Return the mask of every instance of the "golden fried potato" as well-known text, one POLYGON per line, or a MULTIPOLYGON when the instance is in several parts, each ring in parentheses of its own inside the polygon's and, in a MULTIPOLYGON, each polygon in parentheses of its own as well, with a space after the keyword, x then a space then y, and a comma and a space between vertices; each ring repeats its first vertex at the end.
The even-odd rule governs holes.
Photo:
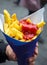
POLYGON ((43 27, 46 23, 43 21, 41 21, 41 22, 37 24, 38 28, 43 27))
POLYGON ((23 33, 17 30, 16 28, 13 28, 11 29, 15 35, 16 36, 20 38, 21 39, 23 39, 23 33))
POLYGON ((19 22, 15 13, 14 13, 11 18, 13 23, 14 20, 18 25, 19 23, 19 22))
POLYGON ((5 33, 8 28, 8 24, 4 22, 3 29, 4 27, 4 31, 5 33))
POLYGON ((4 17, 6 24, 7 22, 9 26, 11 24, 11 20, 10 15, 7 10, 4 10, 4 17))
MULTIPOLYGON (((24 35, 22 31, 22 24, 20 24, 18 19, 17 18, 16 14, 15 13, 11 15, 13 16, 10 16, 9 12, 7 10, 4 10, 4 20, 5 18, 4 26, 4 32, 11 37, 17 40, 19 40, 23 42, 29 42, 37 38, 38 35, 42 32, 41 27, 42 29, 45 24, 45 22, 43 21, 39 22, 41 23, 36 24, 38 28, 38 29, 35 36, 31 39, 27 40, 26 41, 23 37, 24 35)), ((29 23, 33 22, 28 18, 26 21, 29 23)))
POLYGON ((19 25, 15 22, 13 22, 10 26, 10 28, 15 28, 20 31, 22 31, 22 27, 21 29, 22 26, 19 25))

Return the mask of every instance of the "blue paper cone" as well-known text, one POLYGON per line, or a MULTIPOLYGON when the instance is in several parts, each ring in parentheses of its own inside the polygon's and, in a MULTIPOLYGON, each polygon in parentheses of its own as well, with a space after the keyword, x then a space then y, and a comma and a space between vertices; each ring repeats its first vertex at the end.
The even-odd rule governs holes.
POLYGON ((18 40, 16 40, 10 37, 5 34, 4 34, 8 42, 13 49, 17 56, 18 65, 28 65, 28 58, 32 56, 34 53, 35 48, 36 46, 36 42, 38 42, 40 35, 34 40, 30 42, 22 42, 18 40))

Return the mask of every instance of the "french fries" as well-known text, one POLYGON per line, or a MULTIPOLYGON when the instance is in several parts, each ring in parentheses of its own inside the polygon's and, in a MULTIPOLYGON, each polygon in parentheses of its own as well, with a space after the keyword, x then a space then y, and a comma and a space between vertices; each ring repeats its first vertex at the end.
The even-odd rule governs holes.
POLYGON ((17 21, 13 22, 10 26, 10 28, 15 28, 20 31, 21 31, 21 27, 23 26, 18 26, 20 25, 15 22, 17 21))
MULTIPOLYGON (((36 24, 39 29, 36 31, 36 35, 31 39, 27 40, 23 39, 24 33, 23 35, 22 28, 22 24, 20 24, 18 19, 17 18, 16 14, 15 13, 11 15, 13 16, 10 16, 9 12, 6 10, 4 10, 4 20, 5 18, 4 25, 4 32, 11 37, 17 40, 19 40, 23 42, 28 42, 33 40, 42 32, 41 28, 45 25, 45 22, 43 21, 37 24, 36 24)), ((28 23, 31 23, 31 20, 29 18, 25 21, 28 23)))
POLYGON ((11 18, 10 15, 7 10, 4 10, 4 20, 5 18, 4 27, 4 32, 8 35, 14 38, 15 39, 20 40, 18 39, 22 40, 23 38, 23 33, 21 32, 22 28, 21 30, 21 24, 19 27, 19 22, 17 18, 15 12, 12 16, 11 18))

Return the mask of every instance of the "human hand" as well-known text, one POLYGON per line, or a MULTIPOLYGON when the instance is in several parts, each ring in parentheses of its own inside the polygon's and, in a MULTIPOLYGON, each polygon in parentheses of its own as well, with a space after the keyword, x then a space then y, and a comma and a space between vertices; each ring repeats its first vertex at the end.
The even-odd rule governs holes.
POLYGON ((37 41, 35 51, 32 57, 29 58, 29 65, 34 65, 35 63, 36 57, 37 59, 38 51, 38 43, 37 41))
POLYGON ((13 50, 10 46, 9 44, 6 48, 6 52, 5 52, 9 60, 17 61, 16 60, 16 55, 13 50))

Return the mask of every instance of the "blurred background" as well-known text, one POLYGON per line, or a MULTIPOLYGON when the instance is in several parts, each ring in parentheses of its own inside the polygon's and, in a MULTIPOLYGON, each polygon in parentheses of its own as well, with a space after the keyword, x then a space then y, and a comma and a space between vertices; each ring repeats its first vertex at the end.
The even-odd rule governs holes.
MULTIPOLYGON (((45 19, 46 24, 40 38, 39 43, 39 54, 36 60, 36 61, 35 65, 47 65, 47 0, 41 0, 37 3, 39 3, 38 7, 36 7, 36 9, 31 10, 33 9, 29 9, 32 7, 29 7, 29 8, 21 4, 22 2, 20 4, 20 0, 0 0, 0 14, 3 14, 3 10, 6 9, 10 12, 10 14, 16 13, 19 20, 22 18, 27 16, 38 10, 43 7, 45 8, 44 17, 44 21, 45 19)), ((6 61, 5 63, 0 64, 1 65, 18 65, 17 62, 10 61, 6 61)), ((33 7, 35 8, 34 5, 33 7)), ((27 0, 29 1, 31 0, 27 0)), ((32 1, 33 1, 34 0, 32 0, 32 1)), ((23 1, 23 3, 24 3, 24 2, 23 1)), ((25 2, 25 4, 26 4, 26 3, 25 2)))

